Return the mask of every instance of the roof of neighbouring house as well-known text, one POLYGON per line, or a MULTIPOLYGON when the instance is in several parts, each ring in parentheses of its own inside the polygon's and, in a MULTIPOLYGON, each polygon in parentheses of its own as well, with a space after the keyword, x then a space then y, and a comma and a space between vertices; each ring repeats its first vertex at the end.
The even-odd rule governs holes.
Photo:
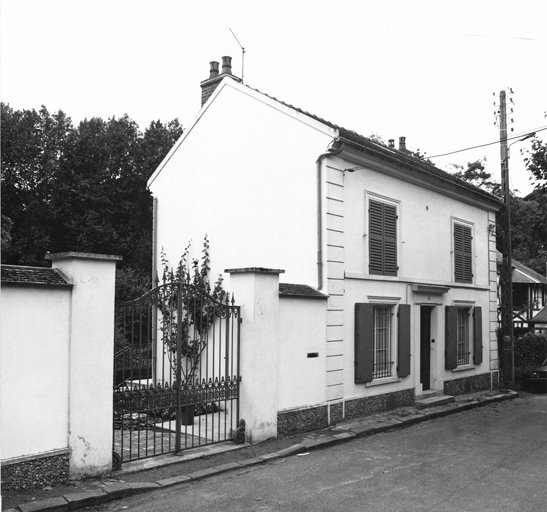
POLYGON ((536 314, 530 321, 530 322, 539 323, 547 323, 547 306, 546 306, 536 314))
POLYGON ((15 285, 38 286, 72 287, 72 285, 62 274, 58 269, 43 267, 35 267, 8 265, 1 265, 1 281, 2 285, 15 285))
POLYGON ((464 181, 424 160, 418 158, 410 151, 405 152, 397 149, 388 147, 378 142, 329 121, 278 99, 248 85, 239 84, 291 109, 296 111, 338 131, 342 142, 356 151, 363 153, 385 162, 395 164, 401 167, 411 170, 417 174, 436 181, 448 187, 466 191, 474 196, 500 206, 501 199, 469 183, 464 181))
POLYGON ((296 297, 318 299, 327 299, 328 296, 314 288, 310 286, 306 285, 297 284, 279 283, 279 295, 282 297, 296 297))
MULTIPOLYGON (((512 259, 513 273, 512 279, 513 283, 536 284, 547 284, 547 277, 542 275, 523 264, 517 260, 512 259)), ((502 253, 499 251, 497 251, 497 264, 501 266, 502 260, 502 253)))

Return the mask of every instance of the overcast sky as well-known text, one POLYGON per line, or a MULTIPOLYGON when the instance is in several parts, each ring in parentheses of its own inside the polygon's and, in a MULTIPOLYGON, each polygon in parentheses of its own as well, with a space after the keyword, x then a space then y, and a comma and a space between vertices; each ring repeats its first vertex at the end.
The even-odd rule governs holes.
MULTIPOLYGON (((386 139, 407 136, 407 147, 434 156, 500 140, 494 114, 501 90, 513 89, 513 136, 547 127, 547 28, 547 1, 541 0, 380 1, 266 0, 261 1, 199 0, 1 0, 1 59, 0 92, 2 101, 19 110, 46 106, 50 112, 62 110, 76 123, 87 117, 118 117, 127 113, 144 130, 152 120, 168 121, 177 117, 187 127, 200 108, 200 81, 208 78, 209 62, 230 54, 233 58, 233 73, 242 76, 242 51, 230 28, 245 48, 244 83, 254 88, 366 136, 375 133, 386 139)), ((441 168, 486 157, 488 170, 500 179, 499 143, 432 160, 441 168)), ((519 149, 530 147, 526 141, 512 146, 510 165, 511 185, 523 195, 532 189, 519 149)), ((537 133, 547 141, 547 130, 537 133)))

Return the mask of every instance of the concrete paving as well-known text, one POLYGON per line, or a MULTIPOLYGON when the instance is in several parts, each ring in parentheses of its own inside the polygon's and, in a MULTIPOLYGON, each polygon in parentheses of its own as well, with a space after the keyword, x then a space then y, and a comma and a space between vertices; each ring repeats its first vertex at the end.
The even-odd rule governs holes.
MULTIPOLYGON (((308 453, 312 450, 323 448, 361 437, 369 436, 390 430, 402 428, 435 418, 518 397, 518 393, 510 392, 490 391, 455 397, 454 401, 438 406, 425 407, 411 406, 399 408, 386 412, 342 422, 332 428, 302 435, 300 441, 286 448, 243 460, 230 462, 188 473, 184 473, 184 463, 180 467, 180 474, 155 481, 131 482, 120 482, 124 475, 150 469, 153 465, 178 463, 182 460, 174 456, 152 459, 125 466, 123 470, 113 474, 112 478, 104 479, 95 489, 18 505, 17 510, 21 512, 66 511, 97 505, 143 493, 189 483, 225 473, 266 463, 294 455, 308 453)), ((225 444, 207 447, 207 457, 239 448, 244 445, 225 444)), ((194 457, 205 457, 197 450, 193 455, 183 460, 187 461, 194 457)))

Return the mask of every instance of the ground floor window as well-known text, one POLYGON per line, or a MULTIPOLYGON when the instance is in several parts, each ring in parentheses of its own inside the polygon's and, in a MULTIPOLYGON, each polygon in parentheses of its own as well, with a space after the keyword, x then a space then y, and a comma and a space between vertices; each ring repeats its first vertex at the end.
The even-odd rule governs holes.
POLYGON ((392 356, 391 327, 392 308, 385 306, 376 306, 374 309, 374 325, 373 329, 374 335, 374 356, 373 379, 382 378, 391 376, 393 363, 392 356))
POLYGON ((445 354, 445 369, 454 369, 460 366, 465 366, 473 364, 478 365, 483 362, 482 310, 480 306, 468 307, 454 306, 446 306, 445 354))
POLYGON ((469 364, 470 360, 470 347, 469 324, 470 313, 468 308, 458 308, 457 315, 457 365, 460 366, 469 364))

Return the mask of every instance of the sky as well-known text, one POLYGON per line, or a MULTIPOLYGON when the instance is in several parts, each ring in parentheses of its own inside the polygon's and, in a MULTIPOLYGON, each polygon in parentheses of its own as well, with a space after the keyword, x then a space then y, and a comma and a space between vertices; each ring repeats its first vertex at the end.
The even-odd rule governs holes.
MULTIPOLYGON (((487 170, 500 181, 499 123, 495 124, 501 90, 507 91, 510 138, 536 131, 541 140, 547 140, 547 29, 547 2, 543 0, 462 0, 458 2, 423 0, 359 1, 289 0, 0 0, 0 99, 15 109, 38 109, 44 104, 51 113, 62 109, 76 124, 85 118, 130 116, 144 130, 153 120, 169 121, 176 118, 187 127, 200 109, 200 82, 209 77, 209 62, 232 56, 234 74, 244 77, 244 83, 299 108, 366 136, 375 134, 386 140, 405 136, 409 150, 424 152, 442 170, 486 157, 487 170), (491 143, 468 152, 459 150, 491 143), (245 48, 244 66, 241 45, 245 48)), ((520 152, 530 147, 529 140, 512 145, 509 164, 511 188, 523 197, 533 189, 520 152)))

